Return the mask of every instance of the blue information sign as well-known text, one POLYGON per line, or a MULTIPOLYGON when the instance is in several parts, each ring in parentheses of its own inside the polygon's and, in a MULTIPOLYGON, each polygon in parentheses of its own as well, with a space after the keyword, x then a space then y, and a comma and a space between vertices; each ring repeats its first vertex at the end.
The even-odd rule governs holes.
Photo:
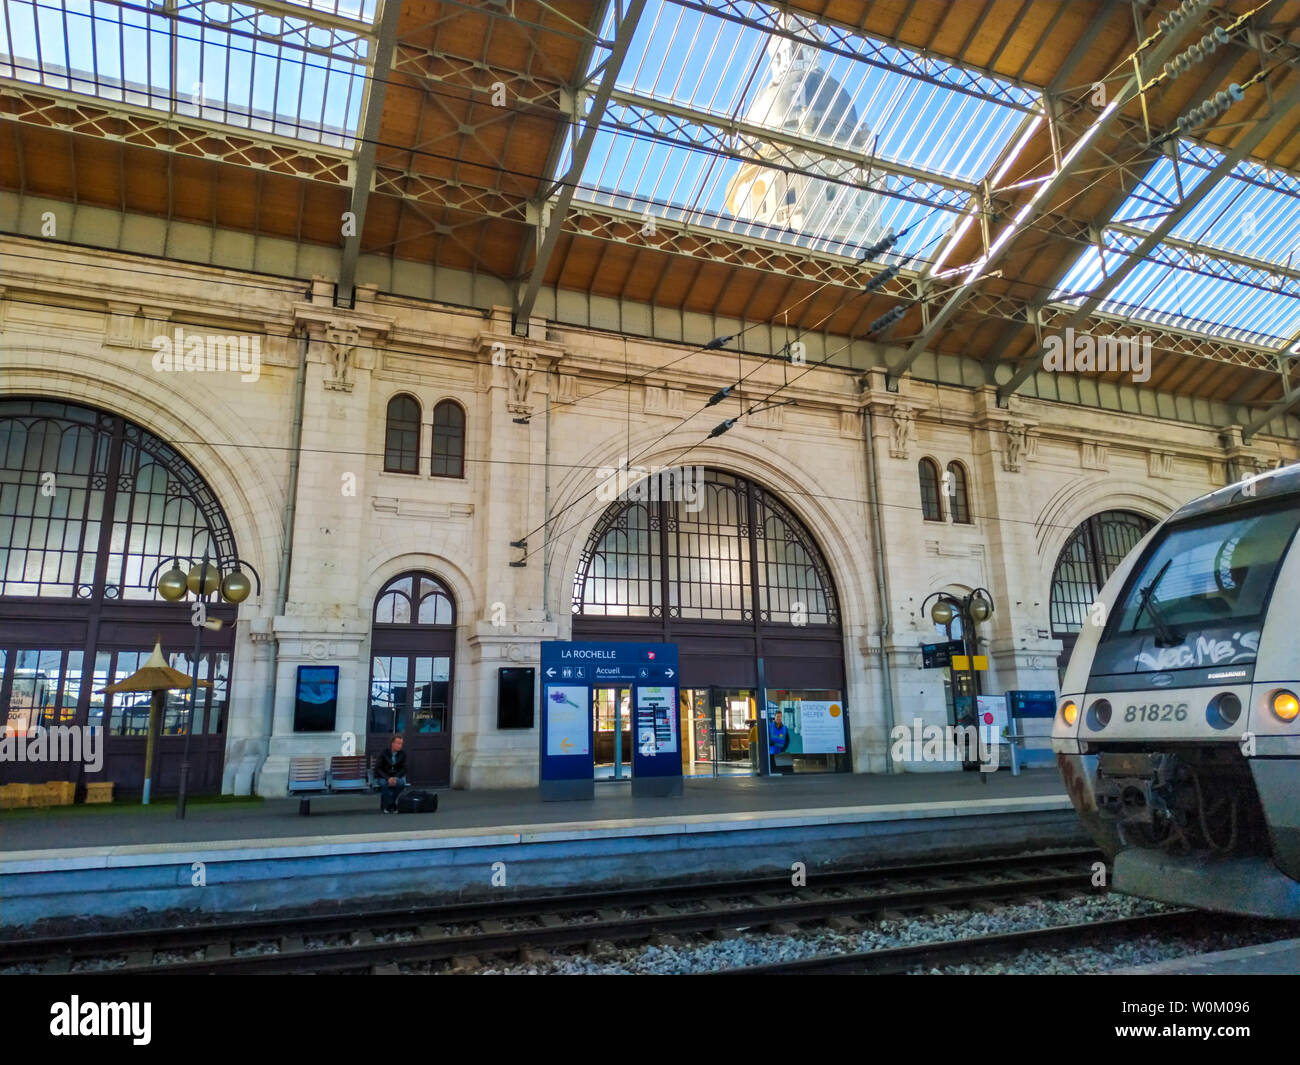
POLYGON ((666 793, 673 777, 680 791, 681 751, 678 723, 677 645, 656 643, 549 641, 541 643, 542 703, 540 758, 543 797, 583 797, 591 791, 560 782, 590 782, 594 775, 594 738, 592 734, 592 688, 620 684, 631 689, 630 722, 633 747, 633 793, 666 793), (656 785, 654 780, 671 778, 656 785))
POLYGON ((1014 690, 1006 693, 1009 713, 1014 717, 1025 718, 1054 718, 1056 711, 1056 693, 1051 690, 1014 690))

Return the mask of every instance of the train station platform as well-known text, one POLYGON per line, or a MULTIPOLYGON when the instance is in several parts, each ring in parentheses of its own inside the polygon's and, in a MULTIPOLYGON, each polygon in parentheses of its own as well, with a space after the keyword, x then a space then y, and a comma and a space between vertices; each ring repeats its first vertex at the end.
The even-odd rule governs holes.
POLYGON ((0 927, 75 916, 111 918, 169 912, 235 913, 377 899, 460 899, 504 892, 550 894, 646 882, 765 875, 802 863, 808 871, 846 864, 891 864, 916 858, 965 857, 1037 846, 1052 847, 1087 843, 1055 769, 1010 774, 944 773, 687 780, 682 797, 634 798, 627 783, 599 783, 591 801, 542 802, 536 789, 440 792, 436 814, 384 816, 373 794, 316 800, 311 817, 300 817, 296 798, 191 805, 184 821, 175 820, 173 802, 143 807, 77 807, 0 813, 0 927))
POLYGON ((1297 938, 1192 956, 1116 970, 1116 975, 1300 975, 1300 938, 1297 938))

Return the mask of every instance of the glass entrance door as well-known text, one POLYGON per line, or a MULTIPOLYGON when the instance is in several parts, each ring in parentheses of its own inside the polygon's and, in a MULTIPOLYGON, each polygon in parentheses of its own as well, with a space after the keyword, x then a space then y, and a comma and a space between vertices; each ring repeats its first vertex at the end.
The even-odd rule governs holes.
POLYGON ((373 656, 367 751, 378 753, 388 748, 392 735, 402 735, 407 756, 408 779, 411 784, 445 787, 449 784, 450 744, 448 707, 450 686, 450 656, 394 654, 373 656))
POLYGON ((683 741, 683 774, 689 776, 751 775, 757 772, 755 760, 756 744, 754 691, 747 689, 709 687, 682 690, 680 696, 681 721, 683 741))
POLYGON ((757 751, 754 723, 756 718, 754 695, 752 690, 713 687, 711 691, 711 699, 714 730, 715 775, 753 775, 757 769, 754 759, 757 751))
POLYGON ((632 733, 631 688, 610 686, 592 688, 592 723, 594 774, 596 779, 630 780, 632 769, 632 733))

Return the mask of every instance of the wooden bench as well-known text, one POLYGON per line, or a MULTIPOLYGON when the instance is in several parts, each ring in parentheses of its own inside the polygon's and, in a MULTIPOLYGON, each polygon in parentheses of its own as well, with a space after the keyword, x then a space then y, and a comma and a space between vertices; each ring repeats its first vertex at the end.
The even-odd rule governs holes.
POLYGON ((299 815, 310 816, 312 798, 325 798, 372 790, 375 786, 370 776, 371 758, 363 756, 334 756, 328 759, 321 757, 292 757, 289 763, 288 794, 299 796, 299 815))

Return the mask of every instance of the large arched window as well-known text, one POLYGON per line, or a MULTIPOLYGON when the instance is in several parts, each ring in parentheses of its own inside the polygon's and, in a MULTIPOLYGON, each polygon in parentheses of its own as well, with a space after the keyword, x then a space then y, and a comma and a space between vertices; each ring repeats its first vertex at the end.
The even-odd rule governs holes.
POLYGON ((957 524, 972 524, 969 502, 967 473, 961 462, 953 461, 948 464, 946 483, 948 487, 949 507, 952 521, 957 524))
MULTIPOLYGON (((104 775, 125 795, 143 785, 148 695, 106 695, 97 690, 130 674, 146 659, 157 637, 173 667, 189 672, 194 635, 189 604, 166 604, 155 591, 160 565, 176 555, 197 559, 206 554, 224 571, 238 552, 230 525, 213 491, 194 467, 171 446, 139 426, 113 414, 68 403, 30 398, 0 399, 0 725, 103 725, 107 732, 104 775)), ((170 694, 162 721, 153 786, 162 792, 176 787, 181 757, 179 738, 193 726, 191 788, 211 791, 221 783, 228 679, 231 671, 237 607, 212 602, 206 612, 225 623, 219 631, 204 631, 198 674, 215 685, 201 690, 199 707, 191 709, 188 691, 170 694)), ((77 769, 36 765, 3 767, 6 780, 52 779, 77 769)))
POLYGON ((392 397, 387 406, 384 471, 412 474, 418 473, 421 430, 421 408, 417 400, 409 395, 402 394, 392 397))
POLYGON ((465 433, 465 414, 460 405, 451 400, 443 400, 435 406, 433 417, 433 443, 431 472, 433 476, 460 478, 464 477, 465 433))
POLYGON ((923 519, 930 521, 943 521, 943 516, 940 499, 940 482, 937 463, 928 458, 922 458, 918 464, 918 472, 920 487, 923 519))
POLYGON ((1112 510, 1093 515, 1075 529, 1060 553, 1052 577, 1050 592, 1050 612, 1053 637, 1065 640, 1067 653, 1072 647, 1075 637, 1087 619, 1089 609, 1112 572, 1154 524, 1150 519, 1130 511, 1112 510))
POLYGON ((628 495, 658 496, 647 501, 629 500, 611 505, 594 530, 575 575, 573 610, 574 614, 805 625, 839 625, 839 608, 829 570, 810 534, 794 514, 774 496, 741 477, 715 470, 700 471, 698 478, 680 470, 630 489, 628 495))
POLYGON ((441 581, 427 573, 407 572, 389 581, 376 596, 372 617, 370 695, 367 729, 367 752, 376 756, 388 745, 393 735, 403 735, 408 761, 410 783, 445 787, 450 781, 451 697, 455 642, 455 604, 451 592, 441 581))

